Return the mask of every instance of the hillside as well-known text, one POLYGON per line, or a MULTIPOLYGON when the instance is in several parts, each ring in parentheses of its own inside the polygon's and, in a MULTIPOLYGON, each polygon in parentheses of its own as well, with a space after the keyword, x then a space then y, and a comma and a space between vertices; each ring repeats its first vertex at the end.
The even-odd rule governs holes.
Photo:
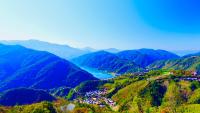
POLYGON ((133 72, 137 72, 143 70, 142 68, 141 68, 133 62, 126 60, 122 59, 118 57, 114 54, 104 51, 97 51, 99 52, 95 52, 84 55, 78 57, 73 59, 72 62, 73 62, 78 65, 93 68, 100 70, 106 71, 110 72, 119 73, 133 72))
POLYGON ((130 60, 143 67, 145 67, 154 62, 158 60, 162 60, 173 59, 179 58, 180 57, 175 54, 164 50, 160 50, 146 49, 140 49, 136 50, 128 50, 122 51, 118 53, 117 52, 117 56, 123 59, 125 59, 130 60))
POLYGON ((74 87, 84 81, 91 80, 96 80, 96 78, 92 76, 92 75, 76 66, 68 61, 60 58, 54 55, 47 52, 37 51, 25 48, 21 46, 3 45, 1 43, 0 48, 0 91, 5 90, 12 88, 23 87, 28 87, 40 89, 48 89, 55 88, 63 86, 72 87, 74 87))
POLYGON ((72 59, 71 58, 79 56, 90 52, 89 50, 85 50, 71 47, 67 45, 62 45, 51 43, 46 42, 37 40, 16 40, 14 41, 0 41, 0 43, 11 45, 19 45, 32 49, 42 51, 46 51, 56 55, 62 58, 68 59, 72 59))
POLYGON ((190 56, 192 57, 187 56, 189 57, 184 57, 179 59, 173 60, 167 60, 157 61, 150 65, 148 67, 152 69, 167 69, 182 70, 186 70, 197 71, 197 73, 200 73, 200 56, 190 56))
POLYGON ((149 81, 141 81, 135 82, 131 84, 126 87, 121 89, 115 94, 114 94, 112 98, 120 105, 119 111, 124 112, 126 111, 131 112, 138 113, 142 112, 147 113, 188 113, 192 112, 194 113, 198 113, 199 101, 199 94, 196 93, 199 91, 199 83, 197 82, 181 81, 177 78, 175 82, 174 80, 176 79, 171 79, 170 77, 162 78, 157 77, 156 79, 149 81), (190 88, 195 84, 198 86, 194 89, 190 88))
POLYGON ((16 105, 16 106, 12 107, 8 106, 10 107, 0 107, 0 112, 3 113, 32 113, 30 112, 35 113, 57 113, 55 108, 51 102, 48 102, 44 101, 44 102, 32 104, 30 105, 19 105, 21 106, 16 105))
POLYGON ((42 90, 29 89, 23 88, 20 88, 16 89, 12 89, 4 92, 0 98, 0 105, 9 106, 13 106, 17 104, 18 105, 22 105, 36 103, 43 101, 52 101, 56 100, 56 98, 50 95, 44 91, 42 90))
MULTIPOLYGON (((106 98, 111 98, 117 104, 113 105, 109 105, 105 107, 110 109, 101 113, 107 112, 110 113, 167 113, 199 113, 200 101, 199 90, 200 92, 200 83, 197 81, 182 80, 182 78, 193 77, 191 76, 184 76, 170 75, 168 71, 161 70, 157 71, 152 71, 142 76, 138 76, 130 74, 120 76, 111 80, 103 81, 89 82, 91 83, 82 84, 75 89, 78 94, 78 100, 82 102, 88 103, 88 106, 94 104, 89 104, 90 101, 101 101, 98 96, 96 96, 97 100, 83 101, 91 98, 87 97, 83 94, 86 94, 92 91, 100 91, 106 88, 107 90, 104 96, 104 100, 106 98), (94 83, 94 87, 90 84, 94 83), (90 91, 87 88, 91 87, 90 91), (79 99, 82 98, 83 100, 79 99)), ((87 108, 88 111, 94 111, 99 109, 97 108, 93 109, 87 108)), ((80 108, 85 108, 84 106, 80 108)))

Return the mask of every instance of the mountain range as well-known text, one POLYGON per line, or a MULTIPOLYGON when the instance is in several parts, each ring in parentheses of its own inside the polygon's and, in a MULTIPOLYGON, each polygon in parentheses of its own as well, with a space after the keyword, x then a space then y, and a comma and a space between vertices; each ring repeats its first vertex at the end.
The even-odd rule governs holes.
POLYGON ((72 59, 72 62, 80 66, 84 66, 98 69, 99 70, 107 71, 109 72, 120 73, 134 72, 138 72, 144 70, 144 69, 134 63, 134 62, 127 60, 122 59, 115 55, 115 54, 104 51, 97 51, 99 52, 95 52, 80 56, 76 58, 72 59))
POLYGON ((116 53, 110 53, 106 51, 100 51, 86 54, 73 59, 72 62, 73 62, 78 65, 83 66, 89 67, 101 70, 112 72, 120 73, 137 72, 144 71, 146 67, 147 66, 152 63, 159 60, 175 59, 179 58, 179 56, 173 53, 166 51, 162 50, 144 49, 141 49, 137 50, 129 50, 123 51, 116 53))
MULTIPOLYGON (((195 71, 200 75, 200 53, 189 54, 182 57, 168 51, 163 50, 145 49, 130 50, 120 51, 113 49, 101 50, 103 51, 90 52, 74 58, 69 61, 64 58, 59 57, 59 55, 55 55, 45 50, 41 51, 28 48, 14 44, 8 45, 0 44, 0 105, 9 106, 22 105, 37 103, 43 101, 49 101, 53 103, 52 107, 58 107, 58 102, 59 98, 67 97, 69 99, 77 97, 82 97, 80 95, 92 90, 98 90, 98 88, 106 88, 109 92, 106 97, 110 98, 116 102, 119 112, 126 112, 148 111, 150 110, 154 112, 158 110, 164 110, 165 106, 169 104, 166 108, 172 109, 171 105, 173 105, 171 101, 175 103, 180 101, 185 105, 189 103, 193 106, 195 104, 199 104, 199 96, 198 96, 200 87, 199 82, 193 81, 182 81, 185 77, 184 75, 178 76, 172 76, 170 70, 188 70, 195 71), (90 67, 109 73, 113 73, 120 74, 121 76, 106 80, 99 80, 89 73, 80 68, 82 67, 90 67), (137 72, 145 72, 148 70, 153 70, 142 75, 144 76, 137 76, 137 72), (175 99, 170 100, 171 98, 175 99)), ((178 110, 182 110, 183 105, 179 104, 178 110)), ((18 107, 14 107, 14 109, 19 109, 18 107)), ((93 110, 98 109, 96 106, 93 110)), ((1 111, 1 106, 0 107, 0 113, 1 111)))
POLYGON ((105 49, 101 51, 101 52, 94 49, 88 47, 83 49, 74 48, 66 45, 62 45, 45 42, 37 40, 23 40, 25 41, 20 40, 16 40, 14 41, 0 41, 1 42, 5 44, 15 45, 19 45, 36 50, 46 51, 56 55, 65 59, 69 59, 78 65, 90 67, 110 72, 122 73, 144 71, 147 66, 150 67, 156 63, 153 63, 157 61, 161 62, 165 62, 162 60, 176 60, 188 57, 195 56, 200 56, 200 53, 193 53, 196 51, 191 51, 192 54, 184 55, 186 56, 181 57, 171 52, 163 50, 146 49, 126 50, 121 51, 117 49, 113 48, 105 49))
POLYGON ((63 86, 70 87, 74 87, 84 81, 91 80, 98 80, 89 73, 81 69, 75 65, 68 61, 50 53, 42 51, 38 51, 30 49, 17 45, 6 45, 0 44, 0 91, 1 91, 13 88, 24 87, 28 88, 45 89, 49 89, 63 86))
POLYGON ((129 60, 134 62, 139 65, 143 67, 145 67, 154 62, 158 60, 162 60, 173 59, 179 58, 179 56, 175 54, 164 50, 160 50, 146 49, 139 49, 137 50, 128 50, 122 51, 116 54, 119 57, 123 59, 129 60))
POLYGON ((37 40, 30 39, 32 40, 20 40, 4 41, 0 41, 0 43, 6 44, 9 45, 19 45, 32 49, 36 50, 45 51, 49 52, 63 58, 67 59, 71 59, 71 58, 79 56, 90 52, 92 50, 90 49, 80 49, 71 47, 67 45, 63 45, 51 43, 37 40))

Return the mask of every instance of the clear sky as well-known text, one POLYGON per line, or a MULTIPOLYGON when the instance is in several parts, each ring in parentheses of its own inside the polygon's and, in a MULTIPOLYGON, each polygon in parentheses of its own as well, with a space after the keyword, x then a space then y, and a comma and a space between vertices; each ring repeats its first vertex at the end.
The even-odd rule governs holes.
POLYGON ((165 49, 169 50, 192 49, 200 49, 200 0, 0 0, 0 40, 10 40, 37 39, 52 42, 66 44, 76 47, 92 47, 97 49, 108 48, 128 49, 147 48, 165 49))

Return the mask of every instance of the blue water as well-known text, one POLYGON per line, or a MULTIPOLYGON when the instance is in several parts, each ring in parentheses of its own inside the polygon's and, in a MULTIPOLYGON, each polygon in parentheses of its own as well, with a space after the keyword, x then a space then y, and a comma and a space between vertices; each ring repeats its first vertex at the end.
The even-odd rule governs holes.
POLYGON ((103 79, 101 80, 105 79, 109 79, 114 78, 114 76, 108 73, 104 72, 91 68, 85 67, 81 67, 81 68, 90 73, 94 75, 93 76, 99 79, 103 79))

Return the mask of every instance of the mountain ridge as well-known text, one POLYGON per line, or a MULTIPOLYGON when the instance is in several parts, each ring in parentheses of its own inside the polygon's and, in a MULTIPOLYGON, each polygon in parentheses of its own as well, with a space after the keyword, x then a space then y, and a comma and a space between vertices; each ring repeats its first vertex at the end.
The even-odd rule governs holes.
POLYGON ((81 69, 75 65, 68 61, 50 53, 42 51, 38 51, 30 49, 17 45, 6 45, 0 44, 0 80, 1 78, 0 85, 0 91, 6 90, 12 88, 23 87, 41 89, 49 89, 57 87, 65 86, 74 87, 80 83, 87 80, 96 80, 96 78, 92 75, 89 73, 81 69), (84 77, 81 76, 86 76, 84 77))
POLYGON ((133 62, 127 60, 121 59, 119 57, 112 53, 107 52, 107 51, 102 50, 100 51, 99 51, 83 55, 73 59, 72 62, 76 64, 81 66, 85 66, 98 69, 101 70, 110 72, 119 73, 134 72, 138 72, 143 70, 145 69, 141 68, 133 62))
POLYGON ((153 63, 148 66, 149 69, 168 69, 181 70, 185 70, 196 71, 199 75, 200 73, 200 56, 192 56, 188 57, 183 57, 178 59, 168 60, 163 60, 157 61, 153 63))
POLYGON ((25 47, 28 48, 41 51, 46 51, 56 55, 63 58, 67 59, 67 60, 74 57, 79 56, 86 53, 91 52, 88 50, 80 49, 68 46, 69 45, 64 45, 52 43, 38 40, 32 39, 28 40, 4 40, 0 41, 0 43, 10 45, 20 45, 25 47))
POLYGON ((180 58, 179 56, 173 53, 166 51, 167 50, 163 50, 157 49, 159 50, 149 49, 144 48, 142 49, 132 50, 128 50, 122 51, 116 54, 119 57, 123 59, 126 59, 134 62, 139 65, 143 67, 145 67, 154 62, 158 60, 162 60, 173 59, 180 58))

